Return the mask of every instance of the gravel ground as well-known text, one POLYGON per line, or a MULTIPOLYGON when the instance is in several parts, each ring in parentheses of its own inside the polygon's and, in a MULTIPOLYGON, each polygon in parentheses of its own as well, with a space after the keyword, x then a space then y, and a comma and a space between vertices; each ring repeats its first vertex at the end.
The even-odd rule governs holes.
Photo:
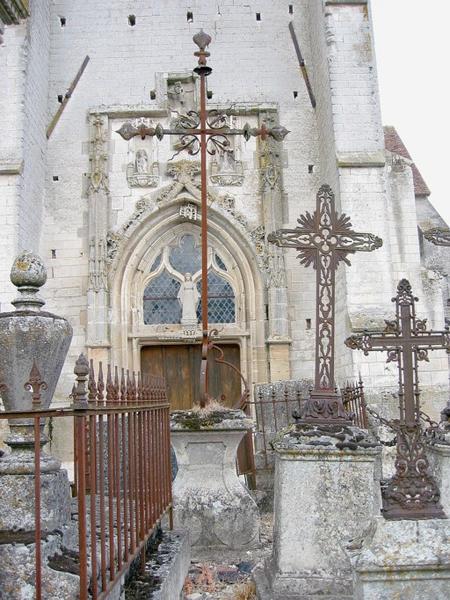
POLYGON ((263 514, 261 520, 261 546, 254 550, 236 554, 233 558, 228 557, 224 562, 217 556, 200 561, 192 561, 190 570, 184 586, 184 600, 256 600, 255 590, 251 575, 254 568, 270 554, 272 546, 272 527, 273 521, 272 514, 263 514))

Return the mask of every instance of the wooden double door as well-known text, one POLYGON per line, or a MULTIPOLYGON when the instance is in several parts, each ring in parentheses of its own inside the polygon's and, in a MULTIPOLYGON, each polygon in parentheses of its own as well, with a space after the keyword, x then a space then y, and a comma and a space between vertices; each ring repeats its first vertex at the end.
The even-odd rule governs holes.
MULTIPOLYGON (((196 344, 178 345, 159 345, 143 347, 141 353, 141 368, 143 373, 161 376, 165 378, 171 410, 190 409, 199 399, 200 372, 201 360, 201 344, 196 344)), ((208 362, 208 394, 228 407, 232 407, 238 402, 241 396, 241 381, 239 375, 229 366, 215 362, 215 358, 219 356, 218 351, 212 350, 209 355, 208 362)), ((236 344, 218 344, 224 354, 223 359, 240 370, 240 347, 236 344)))

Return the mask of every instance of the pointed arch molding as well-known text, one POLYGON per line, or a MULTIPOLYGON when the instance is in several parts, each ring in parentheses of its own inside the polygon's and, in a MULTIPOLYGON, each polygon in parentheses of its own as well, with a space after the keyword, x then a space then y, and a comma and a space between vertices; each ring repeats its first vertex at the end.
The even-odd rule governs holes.
MULTIPOLYGON (((167 107, 143 106, 102 106, 89 110, 89 159, 91 165, 86 184, 89 212, 89 276, 87 310, 87 346, 91 348, 107 348, 113 361, 138 369, 140 363, 139 344, 149 341, 137 338, 133 320, 140 319, 133 308, 137 305, 137 283, 145 252, 172 228, 188 223, 194 226, 200 226, 201 200, 199 163, 194 160, 168 161, 167 168, 169 183, 140 197, 133 212, 119 228, 113 228, 108 174, 113 146, 110 142, 115 120, 142 118, 161 120, 171 119, 167 107)), ((219 192, 210 189, 208 197, 209 236, 232 255, 240 274, 242 285, 238 291, 242 296, 241 306, 245 307, 240 329, 232 339, 240 343, 243 372, 252 380, 267 380, 267 344, 288 340, 286 271, 283 256, 277 247, 267 246, 266 233, 282 226, 282 206, 286 199, 283 192, 281 148, 270 140, 258 143, 255 169, 258 176, 255 192, 261 205, 261 220, 258 226, 253 225, 236 209, 234 197, 223 190, 219 192)), ((260 122, 273 127, 278 121, 278 110, 276 104, 233 104, 232 115, 241 116, 253 115, 260 122)))
MULTIPOLYGON (((130 243, 142 227, 148 228, 149 218, 153 215, 163 212, 166 218, 178 222, 188 221, 200 222, 201 194, 199 184, 193 179, 199 172, 199 162, 184 160, 168 165, 168 174, 174 176, 175 181, 163 187, 155 193, 142 196, 137 202, 133 213, 118 231, 109 231, 106 237, 106 254, 109 267, 109 276, 111 284, 119 266, 123 259, 124 254, 128 256, 130 243)), ((251 230, 245 217, 235 209, 234 198, 229 194, 220 195, 212 191, 208 191, 208 220, 225 229, 233 229, 237 242, 245 242, 252 252, 253 257, 265 282, 274 277, 280 266, 275 264, 265 239, 265 229, 263 225, 251 230)))

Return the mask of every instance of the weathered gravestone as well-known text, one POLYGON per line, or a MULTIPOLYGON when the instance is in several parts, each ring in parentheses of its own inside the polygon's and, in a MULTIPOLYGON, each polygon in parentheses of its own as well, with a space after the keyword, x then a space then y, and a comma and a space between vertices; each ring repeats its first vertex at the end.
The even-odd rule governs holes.
POLYGON ((445 349, 450 354, 450 331, 427 331, 425 319, 416 318, 416 303, 418 298, 414 297, 409 282, 404 278, 398 284, 396 296, 392 299, 396 307, 395 319, 386 321, 385 333, 368 333, 352 336, 345 341, 351 349, 360 349, 366 354, 375 351, 387 351, 387 362, 394 362, 398 365, 399 387, 399 418, 390 421, 377 417, 395 431, 397 438, 397 452, 394 475, 382 486, 383 508, 383 518, 377 518, 366 537, 349 551, 355 574, 355 592, 357 600, 379 600, 398 597, 404 600, 421 600, 426 597, 435 600, 447 600, 450 596, 450 522, 447 518, 440 501, 440 491, 429 465, 425 438, 421 423, 421 408, 418 369, 420 361, 428 361, 430 350, 445 349))
POLYGON ((335 386, 334 371, 335 347, 335 274, 340 261, 350 264, 346 255, 360 251, 372 251, 381 246, 382 240, 369 233, 358 233, 352 230, 349 218, 336 212, 333 191, 325 185, 318 190, 315 213, 301 215, 298 228, 281 230, 269 235, 268 240, 282 247, 296 248, 303 266, 312 265, 316 271, 317 298, 315 376, 314 387, 303 403, 297 419, 297 428, 274 441, 275 454, 274 546, 272 556, 265 569, 256 575, 259 597, 269 600, 306 599, 318 597, 322 599, 350 599, 353 593, 351 564, 342 547, 342 542, 361 533, 372 516, 379 512, 380 447, 364 431, 354 427, 335 386))

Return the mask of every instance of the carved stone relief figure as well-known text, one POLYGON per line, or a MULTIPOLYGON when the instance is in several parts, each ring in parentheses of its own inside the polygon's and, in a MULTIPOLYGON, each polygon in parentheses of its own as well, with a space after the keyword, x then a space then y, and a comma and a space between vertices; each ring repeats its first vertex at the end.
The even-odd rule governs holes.
POLYGON ((196 284, 192 281, 192 277, 191 273, 185 273, 184 277, 184 281, 181 285, 179 292, 177 296, 182 308, 181 324, 187 326, 192 326, 196 325, 198 320, 196 312, 199 299, 199 295, 196 284))
POLYGON ((238 186, 242 185, 244 179, 243 164, 241 160, 236 160, 235 155, 235 151, 230 149, 226 149, 218 152, 213 158, 210 165, 210 179, 213 184, 224 186, 238 186))
POLYGON ((170 110, 186 114, 188 112, 195 109, 195 83, 191 73, 187 74, 169 74, 167 81, 167 91, 168 105, 170 110))
POLYGON ((148 169, 148 159, 147 152, 143 149, 141 149, 136 152, 135 165, 136 174, 137 173, 141 174, 143 173, 147 173, 148 169))
POLYGON ((159 182, 159 166, 157 162, 153 162, 150 168, 149 165, 149 160, 147 152, 145 149, 137 149, 134 162, 129 163, 127 167, 127 180, 130 187, 156 187, 159 182))

